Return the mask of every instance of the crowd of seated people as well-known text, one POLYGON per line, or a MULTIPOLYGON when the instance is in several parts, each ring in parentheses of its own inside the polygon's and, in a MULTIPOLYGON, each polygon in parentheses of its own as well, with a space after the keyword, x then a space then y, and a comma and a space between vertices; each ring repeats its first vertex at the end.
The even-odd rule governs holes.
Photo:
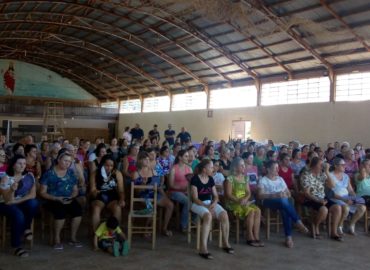
MULTIPOLYGON (((168 237, 173 235, 170 222, 173 215, 175 202, 180 205, 180 231, 187 232, 189 212, 199 217, 202 225, 199 255, 207 260, 213 258, 206 245, 213 219, 220 220, 222 231, 222 249, 232 255, 234 251, 229 242, 229 213, 242 220, 247 244, 254 247, 264 247, 265 243, 260 240, 260 231, 264 209, 280 210, 285 236, 285 246, 293 248, 293 224, 303 234, 309 234, 307 227, 311 228, 314 239, 322 239, 321 226, 331 215, 330 238, 341 243, 346 233, 356 235, 356 223, 362 218, 370 204, 370 149, 364 149, 359 142, 352 150, 349 143, 330 142, 324 151, 317 143, 301 145, 295 140, 283 145, 276 145, 270 140, 266 143, 236 140, 215 142, 206 137, 200 144, 192 144, 190 133, 183 128, 176 138, 171 126, 164 133, 162 143, 156 124, 146 139, 140 125, 132 129, 126 127, 122 139, 114 138, 106 145, 103 138, 97 138, 93 144, 88 140, 76 138, 71 143, 63 138, 53 141, 44 140, 35 145, 31 135, 14 144, 7 144, 3 136, 0 151, 0 216, 7 216, 11 225, 11 245, 16 256, 23 257, 30 255, 23 245, 24 240, 29 241, 34 237, 31 228, 32 221, 41 209, 50 213, 54 221, 54 249, 63 250, 61 231, 68 216, 71 223, 69 245, 77 248, 82 246, 78 232, 82 217, 89 218, 96 240, 105 235, 101 230, 108 230, 106 224, 101 225, 101 214, 105 208, 114 222, 113 231, 120 226, 127 227, 122 222, 123 211, 128 211, 128 185, 158 185, 158 207, 164 208, 162 234, 168 237), (312 226, 306 226, 297 206, 304 207, 314 216, 312 226), (192 202, 189 210, 189 198, 192 202)), ((114 250, 106 246, 107 241, 104 237, 104 250, 114 250)), ((95 241, 95 249, 102 245, 95 241)), ((121 229, 117 230, 122 237, 121 229)))

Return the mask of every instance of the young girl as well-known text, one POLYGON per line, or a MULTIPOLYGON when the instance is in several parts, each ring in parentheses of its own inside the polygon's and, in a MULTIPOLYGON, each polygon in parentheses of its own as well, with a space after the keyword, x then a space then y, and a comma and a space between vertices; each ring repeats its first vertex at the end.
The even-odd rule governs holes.
POLYGON ((224 193, 223 188, 223 184, 225 180, 225 179, 224 175, 220 172, 220 161, 215 161, 213 165, 213 176, 212 176, 214 180, 216 186, 216 190, 218 191, 219 196, 223 196, 224 193))

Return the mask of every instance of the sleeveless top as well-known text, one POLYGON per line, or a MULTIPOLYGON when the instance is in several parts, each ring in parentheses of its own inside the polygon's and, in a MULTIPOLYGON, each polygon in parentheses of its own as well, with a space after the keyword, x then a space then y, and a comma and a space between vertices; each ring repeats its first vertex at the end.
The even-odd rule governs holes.
POLYGON ((116 178, 116 174, 114 171, 112 174, 108 175, 108 177, 104 179, 100 172, 96 176, 96 186, 97 190, 102 191, 108 191, 117 189, 118 186, 116 178))
POLYGON ((231 183, 232 187, 232 195, 236 197, 237 198, 241 198, 246 196, 246 184, 248 184, 249 180, 248 176, 244 176, 244 178, 242 182, 237 181, 236 177, 232 175, 230 176, 228 176, 227 181, 229 181, 231 183))
POLYGON ((128 164, 128 172, 132 173, 133 172, 137 171, 136 163, 137 161, 130 156, 127 156, 128 164))
POLYGON ((184 192, 185 189, 185 192, 188 185, 188 180, 186 179, 186 175, 191 173, 192 172, 189 166, 185 165, 184 166, 184 171, 181 171, 181 170, 178 164, 176 164, 173 166, 174 172, 174 182, 179 186, 183 188, 181 189, 170 189, 171 192, 184 192))

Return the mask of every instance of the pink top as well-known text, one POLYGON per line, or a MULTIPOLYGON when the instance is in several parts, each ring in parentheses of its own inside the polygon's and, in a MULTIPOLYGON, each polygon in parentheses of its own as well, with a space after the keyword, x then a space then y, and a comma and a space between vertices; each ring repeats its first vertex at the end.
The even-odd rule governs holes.
POLYGON ((192 173, 192 171, 190 167, 186 165, 184 167, 184 171, 181 170, 178 164, 176 164, 173 166, 174 172, 174 182, 178 187, 179 185, 180 189, 170 189, 171 192, 184 192, 184 190, 186 190, 188 184, 188 180, 186 179, 186 175, 192 173))

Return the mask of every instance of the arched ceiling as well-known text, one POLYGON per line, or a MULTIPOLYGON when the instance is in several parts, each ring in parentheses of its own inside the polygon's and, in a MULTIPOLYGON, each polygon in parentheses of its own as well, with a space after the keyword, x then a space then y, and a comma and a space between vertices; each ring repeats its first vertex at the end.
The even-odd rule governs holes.
POLYGON ((292 78, 303 72, 318 71, 328 74, 347 65, 354 69, 359 66, 370 66, 370 1, 336 0, 186 0, 76 1, 18 1, 9 1, 0 1, 0 58, 21 60, 48 68, 71 79, 101 100, 123 99, 127 97, 170 94, 191 91, 201 91, 216 87, 258 82, 262 79, 277 75, 292 78))

